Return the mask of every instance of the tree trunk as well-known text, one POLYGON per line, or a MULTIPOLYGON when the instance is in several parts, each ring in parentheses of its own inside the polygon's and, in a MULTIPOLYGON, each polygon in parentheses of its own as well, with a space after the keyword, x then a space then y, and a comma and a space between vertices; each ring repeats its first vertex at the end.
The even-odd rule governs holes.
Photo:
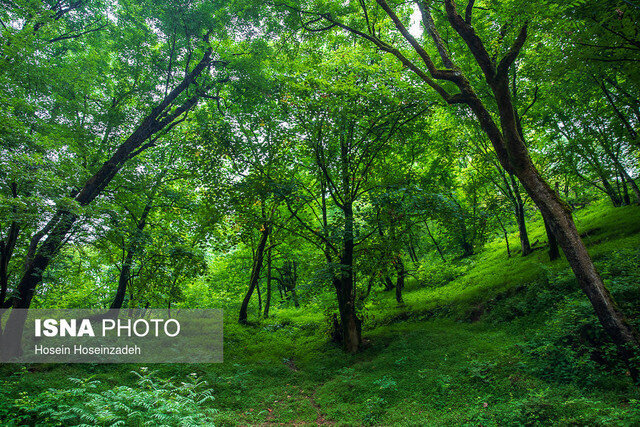
POLYGON ((239 324, 247 324, 247 312, 249 303, 253 292, 258 282, 262 265, 263 257, 266 244, 271 230, 269 224, 264 224, 261 233, 261 237, 257 247, 253 264, 250 280, 249 287, 241 305, 239 316, 239 324))
POLYGON ((614 207, 618 207, 622 206, 623 201, 621 199, 617 191, 613 187, 608 179, 603 175, 601 175, 600 178, 604 188, 607 195, 610 199, 614 207))
POLYGON ((517 183, 513 175, 509 173, 513 188, 515 200, 514 206, 515 210, 516 221, 518 226, 520 243, 521 243, 521 248, 522 256, 528 256, 532 251, 526 226, 526 221, 524 205, 517 183))
POLYGON ((260 280, 258 280, 258 281, 256 284, 256 289, 258 297, 258 315, 259 317, 261 312, 262 314, 262 297, 260 287, 260 280))
MULTIPOLYGON (((320 15, 332 24, 370 41, 382 50, 389 52, 433 89, 449 104, 465 104, 471 108, 481 127, 491 142, 497 157, 506 170, 515 174, 549 223, 581 287, 590 300, 601 323, 617 346, 624 359, 628 362, 632 378, 638 380, 638 371, 630 362, 640 349, 640 339, 637 333, 628 323, 612 299, 597 271, 575 226, 569 209, 541 176, 533 164, 525 144, 518 133, 515 112, 508 84, 508 71, 512 67, 527 39, 528 25, 523 26, 508 51, 498 62, 489 53, 482 40, 471 23, 474 2, 469 3, 464 17, 459 14, 455 0, 443 0, 448 22, 464 41, 468 51, 473 56, 493 94, 486 99, 497 105, 500 128, 460 68, 453 65, 447 49, 437 32, 431 30, 431 37, 445 64, 452 64, 446 69, 438 69, 427 51, 411 34, 385 0, 375 1, 392 20, 398 30, 425 64, 426 70, 413 62, 394 46, 382 41, 374 35, 365 34, 336 20, 329 14, 320 15), (435 80, 452 82, 459 90, 451 95, 445 87, 439 85, 435 80)), ((421 7, 422 15, 429 13, 428 8, 421 7)))
POLYGON ((354 223, 353 210, 351 202, 346 202, 342 208, 345 220, 345 226, 343 246, 343 251, 340 258, 341 264, 341 270, 338 277, 334 277, 333 281, 337 297, 341 323, 343 334, 344 347, 347 352, 351 353, 355 353, 359 350, 361 343, 361 321, 357 315, 355 305, 355 297, 353 277, 354 244, 353 223, 354 223))
POLYGON ((413 236, 411 233, 409 236, 409 241, 407 251, 409 255, 412 262, 417 263, 419 260, 413 242, 413 236))
POLYGON ((404 285, 405 278, 406 272, 404 265, 400 256, 398 256, 395 261, 395 265, 397 273, 396 288, 395 294, 397 303, 401 304, 403 303, 402 292, 404 285))
MULTIPOLYGON (((394 55, 450 104, 464 103, 470 107, 483 130, 491 142, 498 159, 507 172, 514 173, 543 215, 557 239, 581 287, 591 302, 602 325, 617 346, 622 357, 628 364, 632 379, 638 381, 638 371, 632 361, 640 349, 640 338, 621 313, 602 281, 575 226, 569 209, 541 176, 533 164, 526 146, 519 133, 508 81, 508 71, 514 63, 526 41, 528 28, 524 24, 506 55, 498 62, 491 56, 471 23, 472 8, 467 7, 466 17, 459 15, 455 0, 444 0, 447 18, 451 27, 461 36, 490 88, 497 107, 500 127, 495 122, 492 115, 474 90, 470 82, 459 67, 443 70, 437 69, 428 53, 410 33, 385 0, 375 0, 392 20, 401 34, 411 45, 427 66, 426 72, 406 57, 396 48, 334 20, 329 14, 322 16, 332 23, 370 40, 380 48, 394 55), (460 91, 452 95, 433 79, 451 81, 460 91)), ((432 36, 435 45, 442 48, 444 59, 450 60, 442 40, 432 36)))
POLYGON ((503 223, 500 219, 498 215, 496 215, 496 218, 499 225, 503 232, 504 237, 506 245, 507 252, 508 254, 508 259, 511 256, 510 247, 507 230, 503 223))
POLYGON ((605 330, 617 346, 621 355, 628 365, 631 374, 634 381, 638 381, 638 371, 632 360, 637 353, 640 346, 640 339, 637 333, 630 325, 615 303, 600 277, 576 228, 569 210, 546 184, 531 164, 519 173, 524 184, 530 191, 531 196, 542 211, 544 216, 548 218, 549 226, 556 237, 581 287, 591 302, 600 321, 605 330))
POLYGON ((269 317, 269 311, 271 302, 272 286, 272 250, 270 247, 267 252, 267 289, 265 301, 264 317, 267 318, 269 317))
MULTIPOLYGON (((605 141, 600 141, 601 145, 604 149, 606 153, 613 162, 621 177, 624 182, 628 183, 632 190, 634 194, 636 200, 635 204, 640 204, 640 189, 635 181, 628 173, 626 169, 619 159, 619 158, 606 143, 605 141)), ((630 201, 627 188, 625 184, 625 196, 627 200, 627 204, 630 204, 630 201)))
POLYGON ((126 259, 123 263, 119 278, 118 288, 117 289, 116 294, 110 306, 111 310, 117 309, 121 309, 123 304, 126 293, 127 288, 130 278, 130 272, 135 252, 134 248, 131 248, 127 253, 126 259))
POLYGON ((374 282, 375 282, 375 275, 371 275, 369 279, 367 285, 367 289, 366 293, 361 296, 360 299, 363 301, 369 296, 374 282))
POLYGON ((342 333, 343 346, 348 353, 355 353, 359 350, 361 343, 361 322, 356 313, 355 308, 355 302, 353 298, 352 285, 352 278, 350 274, 346 273, 340 278, 334 278, 333 282, 336 290, 342 333))
POLYGON ((19 233, 19 228, 16 222, 12 222, 5 240, 0 241, 0 309, 7 308, 5 305, 5 301, 8 289, 9 275, 8 271, 9 263, 12 257, 19 233))
MULTIPOLYGON (((128 284, 130 280, 130 273, 133 262, 133 259, 136 254, 143 250, 144 246, 144 242, 142 240, 142 232, 146 224, 147 218, 151 211, 152 208, 153 194, 149 199, 137 224, 136 229, 134 234, 119 276, 119 282, 115 297, 110 307, 110 310, 121 309, 124 301, 128 284)), ((156 183, 156 187, 165 175, 166 174, 162 173, 156 183)))
POLYGON ((295 308, 299 308, 300 306, 299 301, 296 290, 295 288, 292 288, 291 291, 292 298, 294 302, 294 306, 295 308))
POLYGON ((435 239, 431 232, 429 227, 427 221, 425 221, 425 225, 427 232, 435 247, 436 247, 437 251, 441 258, 443 262, 447 262, 446 258, 445 258, 441 249, 438 243, 435 239))
POLYGON ((505 229, 504 232, 503 230, 506 246, 507 251, 508 255, 508 258, 510 258, 511 254, 510 249, 508 235, 505 229))
POLYGON ((548 239, 549 251, 548 250, 550 260, 553 261, 559 258, 560 254, 557 240, 550 227, 547 220, 543 218, 544 223, 547 236, 548 239))
POLYGON ((393 289, 394 289, 395 285, 394 285, 392 280, 390 276, 389 275, 385 275, 384 278, 384 287, 385 285, 384 291, 389 291, 393 289))
POLYGON ((628 183, 632 190, 634 194, 635 198, 635 204, 640 205, 640 189, 634 179, 628 174, 626 170, 622 166, 621 172, 623 175, 627 183, 628 183))

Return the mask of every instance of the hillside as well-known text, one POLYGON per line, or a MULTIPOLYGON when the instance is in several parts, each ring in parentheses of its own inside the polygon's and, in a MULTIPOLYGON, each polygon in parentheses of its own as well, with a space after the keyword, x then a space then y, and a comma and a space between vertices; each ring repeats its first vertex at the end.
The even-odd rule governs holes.
MULTIPOLYGON (((66 419, 108 425, 120 415, 154 407, 156 416, 172 416, 171 399, 157 390, 171 390, 171 383, 184 390, 210 389, 213 399, 182 401, 181 412, 198 412, 215 425, 325 424, 348 425, 584 425, 633 425, 640 422, 640 392, 632 385, 595 318, 588 302, 577 288, 564 260, 548 263, 545 250, 536 250, 531 256, 507 258, 502 241, 496 240, 457 269, 464 274, 438 287, 412 280, 406 288, 405 305, 398 307, 392 295, 381 293, 364 308, 364 351, 350 356, 328 340, 328 320, 317 310, 280 309, 271 318, 249 326, 237 326, 234 311, 226 313, 224 363, 217 365, 30 365, 6 378, 1 387, 0 415, 13 420, 11 425, 61 423, 66 419), (137 384, 138 398, 126 400, 127 389, 137 384), (147 397, 139 390, 150 390, 147 397)), ((606 204, 598 204, 576 212, 577 223, 610 289, 632 319, 638 324, 640 240, 640 207, 609 208, 606 204)), ((543 229, 538 221, 532 228, 532 240, 543 240, 543 229)))

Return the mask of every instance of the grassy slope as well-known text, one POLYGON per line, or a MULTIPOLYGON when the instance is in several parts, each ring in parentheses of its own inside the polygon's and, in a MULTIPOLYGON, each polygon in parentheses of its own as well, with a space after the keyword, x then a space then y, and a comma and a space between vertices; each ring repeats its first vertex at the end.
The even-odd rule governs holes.
MULTIPOLYGON (((250 327, 236 327, 231 317, 225 325, 225 362, 220 365, 156 365, 159 376, 180 378, 194 371, 205 378, 214 389, 214 406, 220 410, 215 423, 223 425, 279 423, 312 425, 316 423, 406 425, 520 425, 524 422, 556 423, 578 425, 632 425, 640 422, 639 412, 632 399, 640 399, 640 395, 622 375, 589 387, 558 383, 532 375, 526 364, 531 362, 521 351, 522 344, 536 331, 545 326, 546 313, 531 314, 508 322, 488 321, 468 322, 469 315, 500 295, 533 282, 545 272, 561 272, 567 269, 565 261, 548 262, 544 251, 536 251, 532 256, 507 258, 503 241, 495 241, 474 258, 465 275, 440 288, 419 287, 410 283, 405 294, 405 306, 397 307, 392 295, 379 292, 365 310, 365 351, 355 356, 346 355, 327 341, 322 313, 281 310, 269 321, 250 327)), ((589 244, 592 255, 598 259, 622 248, 637 249, 640 245, 640 209, 636 207, 611 209, 604 205, 596 205, 577 214, 577 224, 589 244)), ((128 372, 138 367, 123 365, 79 365, 73 366, 39 365, 9 384, 14 396, 18 392, 37 392, 47 388, 68 386, 68 377, 85 377, 92 375, 110 385, 134 383, 135 377, 128 372)), ((531 240, 545 241, 542 225, 538 222, 530 225, 531 240)), ((512 247, 517 247, 517 235, 512 235, 512 247)))

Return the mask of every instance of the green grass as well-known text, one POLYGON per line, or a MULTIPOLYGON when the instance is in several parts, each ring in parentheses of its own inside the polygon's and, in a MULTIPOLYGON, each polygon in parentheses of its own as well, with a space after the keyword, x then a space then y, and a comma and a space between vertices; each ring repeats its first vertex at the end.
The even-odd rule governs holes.
MULTIPOLYGON (((446 307, 448 313, 460 318, 465 316, 480 304, 512 289, 536 281, 541 274, 545 274, 549 271, 561 271, 569 269, 565 258, 550 263, 545 246, 547 242, 545 228, 539 216, 536 221, 527 223, 531 243, 538 241, 533 253, 526 257, 520 256, 519 252, 508 257, 504 239, 497 239, 488 243, 482 252, 464 261, 468 269, 464 275, 443 286, 431 287, 428 278, 419 284, 415 279, 408 281, 404 296, 405 306, 398 306, 392 293, 379 291, 377 296, 368 305, 369 310, 378 317, 398 316, 404 313, 412 316, 427 315, 434 309, 446 307)), ((640 206, 630 206, 612 208, 605 202, 601 202, 575 213, 576 224, 588 247, 590 253, 595 260, 620 248, 640 248, 640 206)), ((509 237, 511 249, 520 247, 517 233, 512 233, 509 237)))
MULTIPOLYGON (((503 240, 490 242, 483 252, 466 261, 465 274, 438 288, 410 281, 404 296, 406 304, 399 307, 391 295, 378 290, 363 309, 365 349, 357 355, 347 355, 329 341, 325 317, 321 310, 276 309, 272 318, 244 328, 235 324, 235 312, 228 312, 225 321, 225 362, 218 365, 154 365, 158 377, 181 381, 194 372, 211 386, 215 400, 209 405, 219 411, 211 420, 217 425, 295 424, 380 425, 637 425, 640 421, 640 393, 633 387, 620 366, 594 364, 576 347, 556 345, 568 335, 576 335, 592 323, 588 305, 576 288, 565 261, 549 262, 545 251, 539 250, 527 257, 507 257, 503 240), (470 314, 480 306, 484 315, 472 322, 470 314), (566 362, 566 372, 557 369, 561 364, 566 362)), ((617 272, 618 261, 640 248, 640 207, 609 208, 606 204, 597 204, 576 214, 576 221, 595 259, 603 266, 607 280, 620 288, 619 295, 634 295, 637 282, 622 280, 635 271, 617 272)), ((0 396, 0 414, 26 413, 25 407, 14 402, 22 396, 35 396, 49 388, 70 388, 69 377, 100 379, 103 388, 136 384, 135 365, 34 365, 6 380, 0 396)), ((545 241, 544 230, 539 221, 530 224, 531 241, 545 241)), ((511 235, 512 247, 517 247, 517 235, 511 235)), ((637 303, 634 296, 625 301, 630 306, 637 303)), ((16 367, 4 366, 5 375, 16 367)))

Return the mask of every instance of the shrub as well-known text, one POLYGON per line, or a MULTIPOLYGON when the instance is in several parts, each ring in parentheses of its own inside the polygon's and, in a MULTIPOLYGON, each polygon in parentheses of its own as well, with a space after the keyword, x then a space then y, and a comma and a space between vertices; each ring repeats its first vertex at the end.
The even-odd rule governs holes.
POLYGON ((468 268, 466 265, 458 265, 451 263, 439 263, 435 264, 425 263, 420 265, 416 273, 416 277, 421 285, 435 288, 443 286, 449 283, 459 277, 464 275, 468 268))
POLYGON ((211 389, 207 388, 207 382, 199 379, 195 373, 189 375, 186 381, 181 382, 177 385, 170 379, 158 379, 146 368, 142 368, 138 371, 131 371, 138 377, 137 387, 119 386, 107 390, 101 382, 90 377, 84 379, 70 378, 74 386, 67 389, 50 389, 33 396, 24 392, 14 401, 13 408, 15 413, 13 419, 19 424, 56 425, 84 425, 113 426, 122 425, 145 426, 170 426, 213 425, 209 420, 217 411, 205 405, 213 400, 211 389))

